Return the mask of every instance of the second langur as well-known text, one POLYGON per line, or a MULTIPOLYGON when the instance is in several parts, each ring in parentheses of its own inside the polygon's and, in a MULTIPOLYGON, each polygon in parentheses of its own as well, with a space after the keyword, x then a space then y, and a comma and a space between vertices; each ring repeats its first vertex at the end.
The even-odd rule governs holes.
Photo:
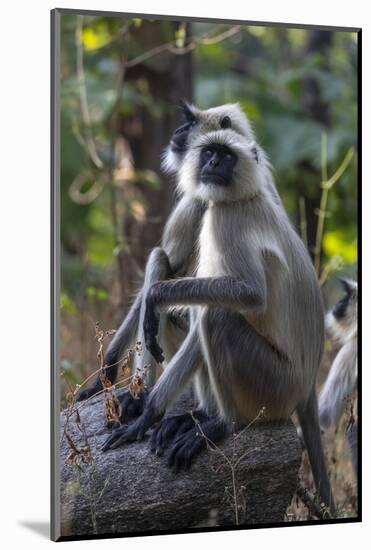
POLYGON ((199 403, 198 415, 203 434, 214 442, 220 440, 235 423, 242 426, 254 419, 264 406, 269 419, 286 419, 297 409, 317 488, 323 501, 334 513, 334 508, 321 441, 315 385, 316 376, 323 352, 324 330, 322 301, 316 275, 305 247, 293 228, 275 190, 269 166, 264 153, 257 145, 247 119, 248 135, 235 127, 229 117, 218 129, 201 133, 190 141, 179 171, 179 185, 185 200, 200 201, 206 208, 201 224, 195 277, 184 277, 153 283, 145 297, 144 333, 147 349, 157 361, 162 362, 164 358, 158 339, 161 312, 173 306, 187 306, 190 312, 190 326, 188 334, 152 391, 142 416, 129 427, 120 427, 106 440, 104 451, 140 437, 155 423, 161 421, 152 438, 153 449, 159 452, 170 446, 168 461, 177 468, 189 465, 198 452, 206 446, 205 438, 199 436, 199 427, 191 424, 187 416, 161 420, 169 405, 193 380, 199 403))
MULTIPOLYGON (((183 276, 192 276, 196 273, 195 259, 202 218, 206 208, 204 201, 184 193, 179 184, 177 189, 178 201, 165 226, 161 245, 152 251, 146 265, 144 283, 133 304, 108 348, 105 358, 107 366, 105 370, 110 381, 114 383, 117 376, 119 361, 126 349, 137 341, 144 342, 143 327, 146 295, 151 285, 158 281, 183 276)), ((193 106, 183 104, 183 124, 174 132, 169 145, 164 153, 162 167, 165 172, 178 176, 189 143, 206 133, 233 126, 235 131, 249 139, 253 139, 253 134, 249 123, 238 105, 229 104, 202 111, 193 106)), ((160 331, 161 339, 167 362, 178 349, 188 329, 187 309, 181 308, 172 308, 161 315, 160 331)), ((141 413, 146 393, 142 392, 139 399, 133 399, 128 391, 119 397, 123 403, 121 422, 126 422, 141 413)), ((151 387, 154 383, 155 363, 150 353, 144 348, 142 355, 136 357, 135 368, 147 366, 147 386, 151 387)), ((93 385, 80 393, 79 400, 88 398, 103 389, 98 375, 93 385)), ((280 201, 273 183, 269 186, 277 201, 280 201)))
MULTIPOLYGON (((357 398, 358 361, 358 341, 357 336, 358 332, 357 317, 358 295, 358 286, 357 281, 349 280, 341 280, 345 293, 335 306, 326 316, 326 326, 331 336, 341 346, 332 364, 327 378, 321 390, 319 398, 319 414, 321 427, 325 429, 337 424, 349 401, 357 398)), ((356 475, 358 470, 358 419, 354 418, 352 413, 347 429, 347 437, 350 447, 353 466, 356 475)))

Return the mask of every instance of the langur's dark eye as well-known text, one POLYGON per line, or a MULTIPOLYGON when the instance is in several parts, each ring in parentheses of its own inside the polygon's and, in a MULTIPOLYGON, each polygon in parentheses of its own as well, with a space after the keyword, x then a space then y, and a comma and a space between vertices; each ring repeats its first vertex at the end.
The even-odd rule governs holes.
POLYGON ((205 155, 208 157, 210 157, 214 154, 213 153, 211 149, 207 149, 205 151, 205 155))
POLYGON ((220 125, 222 129, 226 129, 231 128, 232 125, 231 120, 229 116, 226 116, 221 120, 220 125))
POLYGON ((233 158, 233 157, 229 152, 225 157, 227 161, 231 161, 233 158))

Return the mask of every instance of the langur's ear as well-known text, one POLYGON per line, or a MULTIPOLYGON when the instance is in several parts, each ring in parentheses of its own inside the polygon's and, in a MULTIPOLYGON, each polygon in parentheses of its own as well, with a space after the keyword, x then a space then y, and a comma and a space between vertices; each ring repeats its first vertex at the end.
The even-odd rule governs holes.
POLYGON ((232 123, 230 118, 229 116, 225 116, 221 119, 220 124, 221 128, 223 129, 227 129, 232 127, 232 123))
POLYGON ((356 288, 356 284, 352 281, 347 279, 341 278, 339 278, 339 280, 344 290, 348 295, 352 293, 356 288))
POLYGON ((192 110, 191 109, 190 105, 187 101, 183 100, 181 100, 180 105, 182 111, 183 117, 184 117, 186 122, 191 122, 195 121, 196 118, 192 110))

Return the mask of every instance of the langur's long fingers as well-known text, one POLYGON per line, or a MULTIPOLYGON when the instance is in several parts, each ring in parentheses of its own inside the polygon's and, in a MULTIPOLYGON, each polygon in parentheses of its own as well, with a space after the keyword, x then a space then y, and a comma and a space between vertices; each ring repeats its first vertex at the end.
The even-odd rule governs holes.
POLYGON ((153 443, 153 453, 154 451, 157 456, 162 456, 164 450, 163 446, 164 438, 164 430, 161 424, 159 428, 156 432, 153 443))
POLYGON ((185 470, 189 470, 191 463, 191 453, 189 449, 189 443, 185 442, 178 450, 175 457, 174 464, 174 469, 177 473, 178 472, 183 469, 185 470))
POLYGON ((152 337, 147 340, 146 338, 146 346, 149 351, 154 358, 158 363, 162 363, 163 362, 165 358, 164 357, 162 348, 159 345, 156 338, 152 337))
POLYGON ((191 415, 189 415, 189 418, 184 421, 179 428, 176 433, 179 436, 184 434, 194 427, 194 421, 191 415))
POLYGON ((150 440, 150 448, 151 452, 155 453, 156 452, 157 444, 157 437, 159 433, 159 430, 161 425, 158 426, 158 427, 154 429, 151 435, 150 440))
POLYGON ((140 428, 137 434, 136 439, 138 441, 142 441, 144 436, 146 432, 147 431, 145 427, 141 428, 140 428))
POLYGON ((169 453, 167 462, 169 467, 172 468, 174 467, 176 470, 177 464, 177 455, 179 451, 183 446, 186 442, 184 436, 180 436, 182 437, 177 438, 169 453))
POLYGON ((107 438, 102 447, 102 451, 105 452, 110 448, 111 448, 114 442, 119 438, 119 434, 116 433, 118 432, 122 433, 120 429, 120 428, 116 430, 115 430, 113 434, 107 438))
POLYGON ((158 363, 163 363, 165 359, 162 348, 159 346, 157 346, 156 350, 152 354, 158 363))
POLYGON ((103 445, 102 450, 104 452, 111 448, 112 449, 116 448, 126 442, 131 440, 135 438, 136 430, 134 430, 125 426, 122 426, 114 431, 112 435, 107 439, 103 445))
POLYGON ((153 435, 153 440, 151 443, 151 447, 157 456, 162 456, 165 449, 169 444, 171 440, 177 432, 178 426, 178 419, 172 418, 167 418, 158 427, 153 435))
POLYGON ((130 440, 128 436, 125 434, 124 434, 116 441, 109 446, 111 447, 109 448, 114 449, 120 446, 124 443, 128 442, 130 440))
POLYGON ((147 305, 143 327, 144 337, 147 348, 150 349, 150 347, 153 343, 157 343, 157 337, 159 329, 159 318, 151 307, 147 305))

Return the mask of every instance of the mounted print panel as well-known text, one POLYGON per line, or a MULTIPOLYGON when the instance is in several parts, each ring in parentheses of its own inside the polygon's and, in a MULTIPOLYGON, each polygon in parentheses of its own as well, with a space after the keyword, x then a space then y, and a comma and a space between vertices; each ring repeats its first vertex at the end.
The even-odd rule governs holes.
POLYGON ((358 228, 359 82, 360 30, 240 21, 230 21, 56 9, 52 13, 52 245, 53 252, 52 307, 52 539, 70 540, 361 521, 360 498, 358 340, 358 228))

